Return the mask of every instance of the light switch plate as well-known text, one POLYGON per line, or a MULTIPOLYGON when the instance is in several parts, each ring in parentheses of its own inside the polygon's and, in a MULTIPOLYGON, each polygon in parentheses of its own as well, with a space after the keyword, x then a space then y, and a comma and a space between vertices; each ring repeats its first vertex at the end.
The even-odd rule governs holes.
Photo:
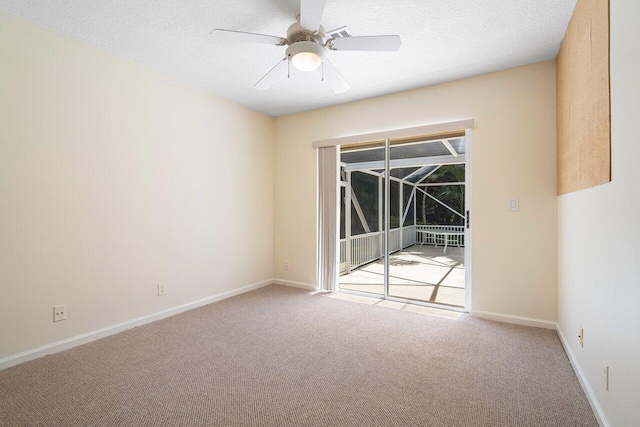
POLYGON ((518 211, 519 209, 519 199, 517 198, 510 198, 508 201, 508 210, 511 211, 518 211))

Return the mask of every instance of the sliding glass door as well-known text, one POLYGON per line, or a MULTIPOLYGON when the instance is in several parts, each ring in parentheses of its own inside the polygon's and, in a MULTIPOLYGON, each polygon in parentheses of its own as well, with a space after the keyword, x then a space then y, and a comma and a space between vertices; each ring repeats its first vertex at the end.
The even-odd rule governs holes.
POLYGON ((339 286, 342 291, 361 293, 398 301, 463 309, 467 304, 465 257, 465 244, 467 209, 466 139, 464 134, 456 134, 442 138, 418 138, 408 141, 388 141, 372 144, 341 147, 341 183, 344 193, 341 220, 341 266, 339 286))
POLYGON ((339 285, 342 290, 384 297, 384 232, 385 224, 383 208, 385 204, 384 181, 379 167, 372 169, 351 169, 348 164, 356 164, 365 161, 377 164, 384 162, 384 143, 370 144, 363 148, 342 149, 340 157, 341 163, 340 180, 343 189, 342 200, 340 248, 341 263, 339 285))

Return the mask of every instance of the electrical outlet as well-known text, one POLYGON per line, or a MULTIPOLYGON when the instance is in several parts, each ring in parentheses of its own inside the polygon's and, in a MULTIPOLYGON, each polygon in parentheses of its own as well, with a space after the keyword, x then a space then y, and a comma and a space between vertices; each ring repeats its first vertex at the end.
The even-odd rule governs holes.
POLYGON ((285 261, 285 267, 284 265, 285 270, 289 270, 290 266, 290 265, 289 261, 285 261))
POLYGON ((162 296, 165 295, 166 291, 166 287, 165 283, 159 283, 157 286, 157 290, 158 296, 162 296))
POLYGON ((66 305, 59 305, 53 307, 53 321, 56 322, 61 321, 66 319, 66 305))
POLYGON ((579 330, 579 336, 578 334, 580 346, 582 349, 584 346, 584 332, 582 326, 579 330))
POLYGON ((609 391, 609 366, 605 363, 607 362, 603 361, 603 377, 602 377, 604 385, 606 391, 609 391))

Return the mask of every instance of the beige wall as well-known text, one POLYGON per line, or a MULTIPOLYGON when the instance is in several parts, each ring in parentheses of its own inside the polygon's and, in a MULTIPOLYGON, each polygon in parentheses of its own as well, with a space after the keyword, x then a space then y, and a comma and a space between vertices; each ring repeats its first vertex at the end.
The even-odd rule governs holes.
POLYGON ((559 279, 559 327, 566 337, 578 363, 610 426, 637 426, 640 419, 640 339, 640 308, 640 228, 638 216, 640 209, 639 169, 640 149, 637 126, 640 115, 640 87, 637 80, 640 75, 640 31, 636 20, 640 13, 640 2, 612 0, 610 5, 611 33, 611 97, 612 183, 561 196, 558 205, 559 279), (602 361, 610 365, 610 391, 605 391, 602 379, 602 361), (580 347, 577 337, 580 326, 584 327, 584 348, 580 347))
POLYGON ((0 289, 0 358, 172 307, 272 278, 273 226, 273 119, 0 11, 0 289), (67 321, 52 323, 52 305, 67 304, 67 321), (167 295, 157 297, 156 283, 166 281, 167 295))
POLYGON ((549 61, 520 68, 324 109, 276 118, 275 175, 275 241, 274 272, 277 279, 308 284, 315 284, 316 258, 316 152, 310 147, 313 140, 471 118, 476 120, 472 145, 473 213, 473 284, 472 309, 476 310, 555 321, 557 304, 556 192, 555 165, 555 61, 549 61), (520 212, 507 212, 508 197, 520 197, 520 212), (284 270, 284 261, 290 261, 290 270, 284 270))

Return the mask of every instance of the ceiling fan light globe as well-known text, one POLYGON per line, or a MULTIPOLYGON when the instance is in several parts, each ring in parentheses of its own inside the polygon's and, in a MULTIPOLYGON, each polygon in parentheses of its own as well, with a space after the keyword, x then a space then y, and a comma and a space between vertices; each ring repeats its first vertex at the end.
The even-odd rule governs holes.
POLYGON ((295 68, 305 72, 313 71, 319 68, 326 58, 326 48, 315 41, 301 41, 290 45, 287 49, 287 57, 295 68))
POLYGON ((313 52, 300 52, 291 57, 291 61, 294 66, 299 70, 305 72, 310 72, 315 70, 319 68, 322 63, 322 58, 313 52))

